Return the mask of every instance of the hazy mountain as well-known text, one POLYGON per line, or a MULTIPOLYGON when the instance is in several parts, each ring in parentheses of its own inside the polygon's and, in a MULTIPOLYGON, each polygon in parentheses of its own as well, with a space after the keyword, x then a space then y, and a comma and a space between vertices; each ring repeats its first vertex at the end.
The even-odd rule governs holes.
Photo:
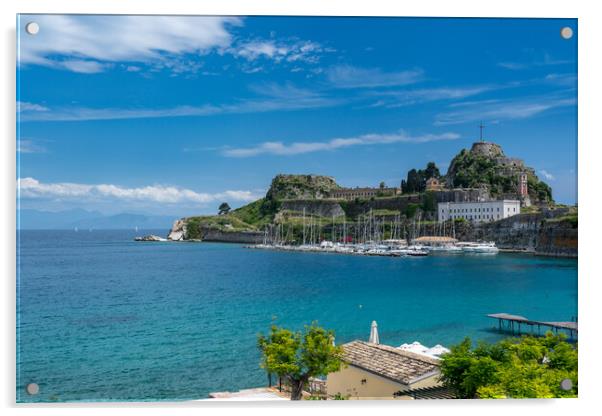
POLYGON ((137 227, 141 229, 158 229, 162 228, 169 229, 176 218, 175 216, 158 216, 138 214, 124 213, 112 215, 105 215, 96 211, 89 211, 82 209, 75 209, 56 212, 44 211, 32 209, 22 209, 18 212, 20 229, 71 229, 75 228, 88 229, 131 229, 137 227))

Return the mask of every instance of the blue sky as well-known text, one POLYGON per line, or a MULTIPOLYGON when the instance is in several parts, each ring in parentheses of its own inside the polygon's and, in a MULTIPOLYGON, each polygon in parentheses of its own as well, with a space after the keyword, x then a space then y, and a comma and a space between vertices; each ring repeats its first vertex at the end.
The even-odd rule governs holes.
POLYGON ((263 195, 272 177, 279 173, 310 173, 331 175, 343 186, 377 185, 381 180, 396 187, 409 169, 434 161, 444 172, 452 156, 478 138, 480 121, 486 125, 485 137, 502 145, 507 155, 523 158, 552 189, 557 202, 576 203, 577 139, 577 21, 573 19, 494 19, 235 17, 21 16, 19 20, 18 107, 19 126, 18 175, 22 207, 49 210, 84 208, 108 213, 133 212, 179 216, 214 212, 222 200, 238 207, 263 195), (25 34, 25 25, 33 20, 41 26, 36 36, 25 34), (569 25, 576 34, 569 40, 560 37, 560 29, 569 25))

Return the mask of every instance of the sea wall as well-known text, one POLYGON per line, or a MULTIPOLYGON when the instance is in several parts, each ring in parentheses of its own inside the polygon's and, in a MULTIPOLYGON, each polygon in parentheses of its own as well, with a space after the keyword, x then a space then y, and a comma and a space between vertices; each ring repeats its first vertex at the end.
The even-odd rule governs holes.
POLYGON ((259 244, 263 242, 264 234, 263 232, 247 231, 224 231, 213 228, 202 228, 202 241, 215 242, 237 243, 246 244, 259 244))

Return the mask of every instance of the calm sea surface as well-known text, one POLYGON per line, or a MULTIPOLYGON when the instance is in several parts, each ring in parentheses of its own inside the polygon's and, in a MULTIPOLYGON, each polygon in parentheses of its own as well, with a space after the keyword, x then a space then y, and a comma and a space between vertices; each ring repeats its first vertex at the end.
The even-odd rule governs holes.
MULTIPOLYGON (((381 343, 396 345, 417 340, 426 345, 458 343, 466 336, 494 341, 501 336, 490 329, 495 325, 484 314, 506 312, 543 320, 568 320, 577 314, 577 261, 507 254, 491 255, 444 255, 421 258, 383 258, 251 250, 239 245, 204 243, 135 243, 133 237, 151 231, 20 231, 17 327, 17 401, 180 400, 205 398, 209 392, 264 386, 268 379, 259 366, 259 355, 256 345, 257 333, 268 331, 273 318, 279 324, 299 329, 314 320, 336 331, 336 343, 368 338, 371 320, 378 321, 381 343), (24 385, 38 382, 41 392, 36 396, 27 396, 24 385)), ((153 230, 163 236, 168 230, 153 230)))

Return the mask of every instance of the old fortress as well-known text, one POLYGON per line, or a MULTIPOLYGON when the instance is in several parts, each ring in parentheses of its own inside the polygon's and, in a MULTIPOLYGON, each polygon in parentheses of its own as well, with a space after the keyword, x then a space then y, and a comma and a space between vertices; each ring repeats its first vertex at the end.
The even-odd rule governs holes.
MULTIPOLYGON (((434 193, 438 203, 437 216, 439 220, 446 220, 454 218, 463 218, 477 222, 498 220, 521 212, 519 207, 531 205, 528 186, 528 173, 534 174, 533 169, 526 167, 522 159, 505 156, 501 148, 498 144, 481 140, 472 144, 470 154, 476 157, 486 158, 494 162, 496 174, 501 176, 516 178, 517 186, 515 192, 502 195, 492 198, 486 187, 471 188, 453 187, 453 166, 450 166, 450 172, 444 177, 432 177, 426 180, 425 191, 434 193)), ((360 199, 401 196, 405 191, 400 187, 386 187, 382 184, 378 187, 341 188, 331 191, 329 198, 350 201, 360 199)))

